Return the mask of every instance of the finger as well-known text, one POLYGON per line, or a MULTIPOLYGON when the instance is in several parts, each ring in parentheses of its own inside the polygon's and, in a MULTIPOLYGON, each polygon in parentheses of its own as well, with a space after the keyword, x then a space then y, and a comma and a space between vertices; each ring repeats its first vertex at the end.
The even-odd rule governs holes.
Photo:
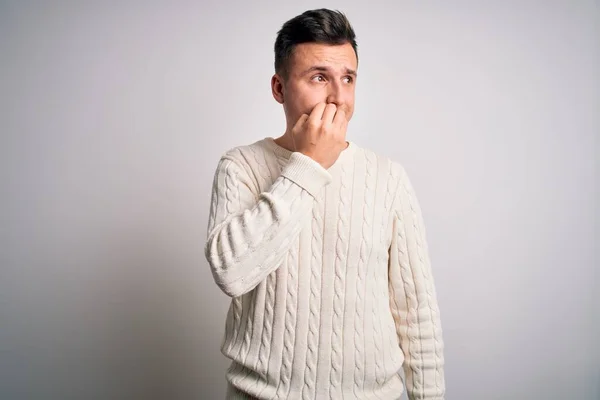
POLYGON ((314 123, 320 122, 321 118, 322 120, 323 113, 325 109, 326 104, 323 102, 316 104, 309 116, 309 120, 314 123))
POLYGON ((302 127, 309 117, 310 116, 306 114, 302 114, 298 119, 295 124, 292 130, 295 131, 297 131, 302 127))
POLYGON ((338 108, 334 118, 333 120, 333 124, 339 126, 343 124, 347 123, 346 112, 344 108, 338 108))
POLYGON ((322 121, 323 123, 328 125, 332 123, 336 114, 337 108, 336 104, 330 103, 325 107, 324 113, 323 111, 322 121))

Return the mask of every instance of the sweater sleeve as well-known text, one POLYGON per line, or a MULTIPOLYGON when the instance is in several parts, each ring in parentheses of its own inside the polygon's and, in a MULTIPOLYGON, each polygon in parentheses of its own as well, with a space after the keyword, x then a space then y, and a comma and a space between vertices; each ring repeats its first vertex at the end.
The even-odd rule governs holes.
POLYGON ((407 393, 410 400, 439 400, 444 398, 445 392, 444 363, 444 346, 438 305, 428 250, 425 228, 419 203, 406 172, 402 169, 395 200, 389 268, 390 290, 390 306, 395 322, 400 345, 404 356, 404 369, 407 393))
POLYGON ((311 211, 315 197, 323 187, 330 183, 332 178, 329 172, 314 160, 298 152, 294 152, 279 176, 268 190, 258 194, 247 170, 243 168, 237 159, 226 154, 220 159, 214 177, 206 242, 204 248, 205 255, 216 283, 224 293, 231 297, 236 297, 250 291, 276 269, 287 250, 300 231, 311 211))

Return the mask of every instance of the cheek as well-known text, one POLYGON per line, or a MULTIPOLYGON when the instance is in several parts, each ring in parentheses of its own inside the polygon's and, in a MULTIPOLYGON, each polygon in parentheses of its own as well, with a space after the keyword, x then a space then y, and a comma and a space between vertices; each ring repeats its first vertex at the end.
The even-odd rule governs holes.
POLYGON ((304 91, 298 99, 298 105, 300 113, 305 113, 309 114, 312 110, 317 104, 326 100, 322 94, 317 91, 304 91))
POLYGON ((346 111, 346 120, 349 121, 350 121, 353 115, 353 110, 354 109, 350 108, 346 111))
POLYGON ((294 108, 300 114, 304 113, 309 114, 318 103, 326 101, 326 95, 323 90, 317 87, 311 87, 307 85, 299 85, 289 92, 290 105, 292 103, 294 108))
POLYGON ((352 116, 354 111, 355 102, 354 101, 354 96, 352 96, 352 97, 348 104, 349 112, 349 120, 352 116))

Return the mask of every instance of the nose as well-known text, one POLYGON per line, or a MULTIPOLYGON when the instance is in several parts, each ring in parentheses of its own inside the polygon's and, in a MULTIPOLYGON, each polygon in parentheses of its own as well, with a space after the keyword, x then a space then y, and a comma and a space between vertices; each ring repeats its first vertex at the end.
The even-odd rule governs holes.
POLYGON ((344 104, 343 98, 343 94, 342 90, 339 86, 338 84, 331 84, 333 85, 329 85, 329 90, 326 101, 328 103, 332 103, 336 105, 338 107, 344 104))

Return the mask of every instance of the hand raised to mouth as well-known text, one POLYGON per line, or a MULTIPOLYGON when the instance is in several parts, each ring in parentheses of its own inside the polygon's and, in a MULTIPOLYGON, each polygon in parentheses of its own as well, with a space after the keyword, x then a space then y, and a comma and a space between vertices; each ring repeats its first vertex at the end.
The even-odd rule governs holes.
POLYGON ((295 150, 304 154, 310 157, 327 169, 335 163, 341 152, 348 146, 345 139, 348 122, 345 110, 332 103, 326 104, 322 102, 316 105, 311 112, 310 115, 302 114, 292 129, 292 137, 294 141, 295 150))

